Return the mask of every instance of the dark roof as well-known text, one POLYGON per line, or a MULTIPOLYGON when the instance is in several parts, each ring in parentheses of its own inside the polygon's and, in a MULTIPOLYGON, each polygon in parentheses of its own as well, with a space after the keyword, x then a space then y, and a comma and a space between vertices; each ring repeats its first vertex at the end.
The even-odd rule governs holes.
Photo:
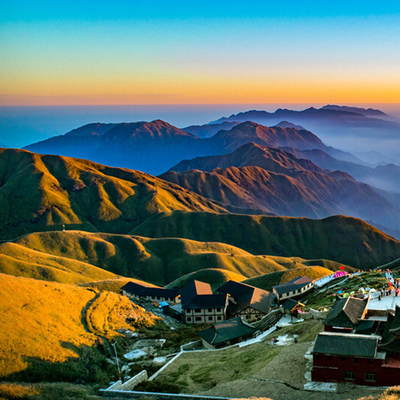
POLYGON ((351 334, 347 334, 332 332, 322 332, 317 337, 312 354, 318 354, 342 356, 348 356, 372 358, 376 356, 379 336, 351 334))
POLYGON ((283 305, 283 308, 291 311, 298 305, 305 306, 299 302, 292 299, 288 299, 288 301, 287 299, 283 305))
POLYGON ((397 305, 395 313, 389 309, 388 315, 388 319, 385 328, 384 333, 383 331, 381 342, 379 347, 387 351, 398 353, 400 353, 400 338, 396 335, 398 335, 397 325, 398 321, 398 317, 400 314, 400 309, 397 305))
POLYGON ((303 277, 297 277, 283 284, 278 285, 273 287, 278 294, 278 295, 296 290, 300 289, 312 282, 313 282, 313 279, 306 276, 301 276, 303 277))
POLYGON ((400 307, 396 305, 395 314, 391 322, 390 331, 390 333, 397 335, 400 335, 400 307))
POLYGON ((245 284, 233 281, 229 281, 216 290, 220 293, 229 294, 235 299, 236 303, 231 305, 230 306, 229 312, 234 315, 249 307, 253 308, 258 311, 268 314, 270 310, 271 298, 272 297, 270 292, 245 284))
POLYGON ((202 282, 200 281, 194 280, 184 287, 180 289, 182 306, 185 308, 185 304, 189 304, 192 300, 195 297, 199 295, 212 295, 212 291, 211 286, 207 283, 202 282))
POLYGON ((235 318, 231 319, 215 324, 210 328, 206 330, 197 332, 198 335, 207 342, 213 345, 219 344, 245 336, 253 333, 256 329, 242 320, 239 316, 235 318))
POLYGON ((139 297, 149 296, 156 297, 174 298, 179 295, 179 291, 174 289, 166 289, 158 287, 153 286, 145 283, 141 284, 133 282, 129 282, 120 289, 139 297))
POLYGON ((250 291, 253 291, 254 287, 249 285, 231 280, 230 280, 216 290, 217 292, 231 295, 233 298, 237 299, 246 294, 250 291))
POLYGON ((347 298, 337 299, 331 309, 324 322, 325 325, 330 326, 344 327, 353 328, 358 324, 358 320, 361 319, 368 304, 368 299, 363 300, 357 298, 349 297, 347 298))
POLYGON ((354 332, 354 333, 361 334, 371 334, 374 326, 375 321, 366 319, 367 320, 361 320, 357 326, 354 332))
POLYGON ((191 309, 214 308, 225 308, 227 300, 227 295, 223 294, 212 294, 208 295, 200 295, 196 296, 189 301, 181 305, 183 309, 191 309))

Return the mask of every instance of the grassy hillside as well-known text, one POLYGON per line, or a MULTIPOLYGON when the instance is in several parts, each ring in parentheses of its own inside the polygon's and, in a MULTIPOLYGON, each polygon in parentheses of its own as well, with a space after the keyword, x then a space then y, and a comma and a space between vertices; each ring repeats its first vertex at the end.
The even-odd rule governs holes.
POLYGON ((2 209, 0 216, 0 239, 9 239, 33 231, 62 230, 63 223, 69 229, 126 233, 152 215, 162 211, 174 210, 224 212, 223 208, 200 196, 182 188, 141 172, 109 167, 85 160, 49 155, 41 155, 22 150, 10 149, 0 149, 0 202, 2 209))
POLYGON ((263 255, 255 256, 239 248, 222 243, 210 242, 200 242, 184 239, 152 239, 136 236, 105 234, 74 231, 66 232, 46 232, 29 234, 12 243, 0 244, 0 257, 14 257, 14 268, 3 268, 3 272, 15 275, 71 283, 90 283, 91 287, 115 289, 123 285, 124 280, 113 281, 118 276, 130 277, 155 284, 164 285, 193 272, 208 269, 217 269, 241 275, 247 278, 265 274, 270 272, 305 266, 301 260, 265 256, 263 255), (22 268, 28 263, 31 268, 22 268), (91 283, 104 280, 107 282, 91 283))
MULTIPOLYGON (((116 279, 112 279, 89 282, 81 285, 79 286, 87 288, 92 288, 101 291, 107 291, 111 292, 120 293, 121 287, 128 283, 129 282, 133 282, 142 283, 144 282, 133 278, 114 278, 116 279)), ((149 283, 145 284, 149 285, 149 283)))
POLYGON ((13 243, 0 244, 0 273, 3 273, 16 276, 22 276, 37 279, 60 282, 60 283, 79 284, 94 281, 108 279, 114 279, 116 275, 101 268, 96 267, 88 263, 75 260, 64 257, 47 254, 29 248, 25 246, 13 243))
POLYGON ((185 212, 168 212, 156 215, 132 231, 133 234, 149 237, 177 237, 203 241, 216 241, 239 247, 253 254, 266 254, 287 257, 299 257, 307 259, 328 259, 357 268, 370 268, 387 263, 400 257, 400 242, 362 221, 354 218, 339 216, 335 216, 320 220, 315 220, 304 218, 296 218, 217 214, 198 212, 189 213, 185 212))
POLYGON ((168 288, 180 288, 186 286, 189 282, 193 280, 197 280, 208 283, 211 285, 213 291, 225 283, 230 280, 240 282, 246 279, 246 277, 231 271, 224 270, 218 269, 207 269, 205 270, 200 270, 186 275, 174 281, 167 285, 168 288))
POLYGON ((107 380, 107 366, 102 348, 98 344, 98 338, 94 333, 110 337, 116 334, 112 331, 117 328, 128 327, 124 318, 135 318, 138 327, 152 324, 154 320, 151 315, 133 305, 123 296, 105 292, 100 294, 80 287, 16 277, 0 274, 0 310, 1 320, 0 341, 0 379, 34 381, 40 380, 73 381, 79 379, 96 381, 107 380))

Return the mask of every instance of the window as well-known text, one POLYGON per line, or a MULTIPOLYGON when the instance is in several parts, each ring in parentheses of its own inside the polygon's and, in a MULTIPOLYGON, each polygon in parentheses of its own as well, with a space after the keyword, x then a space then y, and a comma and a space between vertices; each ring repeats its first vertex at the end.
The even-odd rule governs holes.
POLYGON ((218 320, 220 321, 221 319, 222 321, 222 317, 220 316, 218 316, 217 319, 218 320))
POLYGON ((370 382, 377 382, 375 381, 377 380, 376 373, 371 373, 367 372, 366 374, 365 372, 365 381, 370 382))
POLYGON ((317 355, 314 357, 318 360, 322 359, 321 358, 321 355, 317 355))
POLYGON ((210 321, 214 320, 213 319, 213 317, 209 316, 208 319, 210 321))
POLYGON ((190 317, 188 317, 186 318, 187 322, 191 322, 192 320, 192 318, 190 317))
POLYGON ((354 364, 359 364, 359 359, 358 358, 354 358, 354 364))
POLYGON ((208 312, 212 312, 212 308, 210 308, 209 307, 208 312))
POLYGON ((195 317, 195 321, 198 322, 202 320, 202 317, 195 317))
POLYGON ((353 371, 344 371, 344 378, 345 380, 354 381, 355 379, 355 372, 353 371))
POLYGON ((345 357, 340 357, 340 361, 345 361, 348 359, 345 357))
POLYGON ((195 313, 201 313, 201 309, 195 309, 195 313))

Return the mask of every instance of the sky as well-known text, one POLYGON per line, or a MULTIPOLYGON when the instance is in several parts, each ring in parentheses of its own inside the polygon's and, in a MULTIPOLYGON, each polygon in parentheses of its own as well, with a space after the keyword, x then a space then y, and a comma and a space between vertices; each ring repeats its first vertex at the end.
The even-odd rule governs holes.
POLYGON ((326 103, 357 104, 400 103, 400 1, 337 1, 333 2, 297 1, 191 1, 137 1, 71 0, 64 2, 40 0, 0 0, 0 106, 43 105, 209 104, 326 103))

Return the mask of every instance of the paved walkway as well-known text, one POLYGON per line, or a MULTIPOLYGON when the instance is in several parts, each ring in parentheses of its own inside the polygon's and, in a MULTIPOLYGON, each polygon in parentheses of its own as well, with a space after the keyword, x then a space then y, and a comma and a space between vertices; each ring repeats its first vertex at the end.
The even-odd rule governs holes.
POLYGON ((380 300, 376 299, 372 299, 370 300, 368 305, 368 309, 375 310, 382 310, 391 309, 395 310, 396 305, 400 306, 400 296, 385 296, 380 298, 382 299, 380 300))

